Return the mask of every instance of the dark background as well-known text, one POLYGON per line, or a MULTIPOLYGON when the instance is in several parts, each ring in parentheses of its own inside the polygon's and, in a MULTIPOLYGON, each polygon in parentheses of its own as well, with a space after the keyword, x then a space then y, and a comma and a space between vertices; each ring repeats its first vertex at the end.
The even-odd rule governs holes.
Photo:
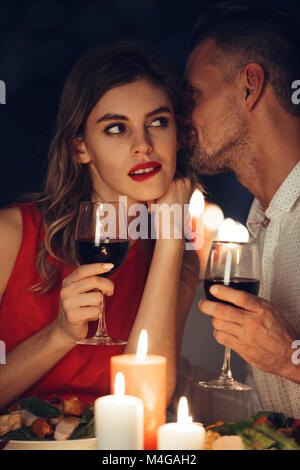
MULTIPOLYGON (((0 189, 0 205, 2 206, 14 201, 23 193, 40 190, 45 174, 48 148, 53 132, 62 85, 73 63, 86 51, 104 42, 117 39, 139 38, 150 42, 173 68, 182 74, 187 56, 189 36, 195 22, 200 5, 207 2, 199 0, 170 1, 154 0, 105 0, 92 1, 46 0, 26 1, 0 0, 0 79, 6 83, 6 105, 0 105, 0 136, 1 140, 0 189)), ((244 223, 253 197, 238 183, 233 175, 227 174, 213 177, 200 178, 208 192, 208 199, 217 203, 222 207, 226 217, 232 217, 244 223)), ((297 13, 300 9, 299 2, 295 1, 275 1, 271 3, 283 10, 297 13)))

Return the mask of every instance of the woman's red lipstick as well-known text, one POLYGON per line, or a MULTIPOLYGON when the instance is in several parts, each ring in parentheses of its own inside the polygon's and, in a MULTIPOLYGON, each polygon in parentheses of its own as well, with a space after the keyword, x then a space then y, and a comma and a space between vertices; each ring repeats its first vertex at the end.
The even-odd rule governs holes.
POLYGON ((133 180, 138 181, 144 181, 149 178, 150 178, 156 174, 161 170, 161 164, 160 164, 156 162, 149 162, 145 163, 141 163, 132 168, 128 173, 128 177, 129 175, 133 180))

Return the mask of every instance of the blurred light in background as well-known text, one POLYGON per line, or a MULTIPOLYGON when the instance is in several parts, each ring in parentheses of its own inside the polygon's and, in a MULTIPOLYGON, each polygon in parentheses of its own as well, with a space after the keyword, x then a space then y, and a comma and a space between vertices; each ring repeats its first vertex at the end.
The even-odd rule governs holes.
POLYGON ((204 197, 200 190, 196 189, 193 193, 189 204, 189 213, 191 217, 198 217, 203 213, 205 205, 205 202, 204 197))
POLYGON ((217 239, 220 241, 244 242, 249 242, 249 233, 246 227, 240 223, 235 221, 230 218, 226 218, 220 226, 218 231, 218 235, 217 239))
POLYGON ((209 204, 206 208, 203 215, 203 221, 206 228, 211 232, 216 232, 224 221, 224 215, 222 210, 218 205, 214 204, 209 204))

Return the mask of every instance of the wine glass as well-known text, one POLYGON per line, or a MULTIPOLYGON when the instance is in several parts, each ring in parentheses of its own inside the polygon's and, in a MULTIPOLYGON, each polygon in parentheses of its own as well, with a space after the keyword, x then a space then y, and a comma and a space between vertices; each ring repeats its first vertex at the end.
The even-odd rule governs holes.
MULTIPOLYGON (((221 301, 212 295, 209 290, 212 285, 216 284, 228 286, 235 289, 245 291, 256 296, 259 290, 260 266, 258 248, 255 243, 237 242, 213 241, 209 255, 207 265, 204 283, 205 292, 208 299, 214 301, 230 305, 230 302, 221 301)), ((231 349, 225 346, 224 357, 221 374, 218 378, 208 381, 200 381, 199 385, 206 388, 226 390, 252 390, 252 387, 241 383, 235 380, 232 376, 230 365, 231 349)))
MULTIPOLYGON (((85 201, 80 203, 76 227, 76 247, 77 259, 80 264, 105 263, 113 263, 114 267, 108 272, 100 275, 104 277, 108 277, 119 268, 126 258, 129 248, 126 207, 122 202, 97 202, 85 201)), ((95 336, 78 341, 78 344, 99 345, 115 345, 126 344, 127 341, 110 337, 107 332, 105 317, 105 296, 103 292, 103 298, 101 304, 101 311, 95 336)))

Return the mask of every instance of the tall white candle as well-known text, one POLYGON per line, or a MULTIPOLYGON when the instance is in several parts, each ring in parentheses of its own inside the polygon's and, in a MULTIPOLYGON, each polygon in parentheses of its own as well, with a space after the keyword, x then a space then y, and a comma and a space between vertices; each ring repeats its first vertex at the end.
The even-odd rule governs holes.
POLYGON ((144 413, 144 409, 142 400, 133 396, 125 395, 125 383, 123 373, 117 373, 115 380, 114 394, 98 398, 95 402, 95 418, 97 445, 97 450, 143 450, 143 442, 144 424, 143 419, 144 413))
POLYGON ((186 397, 181 397, 179 402, 177 423, 168 423, 160 427, 158 431, 158 450, 203 450, 205 443, 205 428, 200 424, 192 422, 192 418, 188 416, 188 405, 186 397))

